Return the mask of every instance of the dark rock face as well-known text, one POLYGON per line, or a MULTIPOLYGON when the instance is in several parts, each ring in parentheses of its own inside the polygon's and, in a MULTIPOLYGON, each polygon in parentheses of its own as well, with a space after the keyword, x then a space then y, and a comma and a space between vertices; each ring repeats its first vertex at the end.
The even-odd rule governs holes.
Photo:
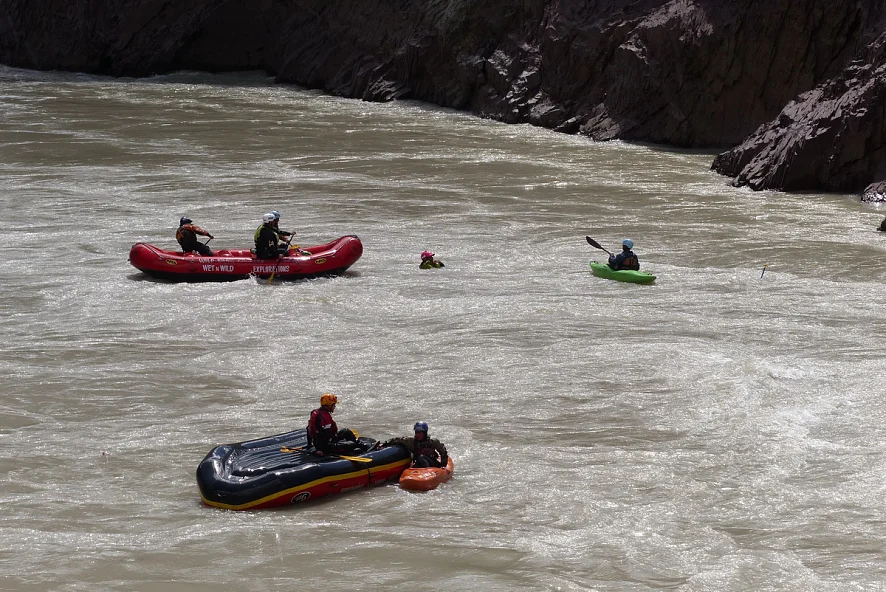
MULTIPOLYGON (((421 0, 230 0, 222 3, 205 0, 0 0, 0 62, 19 67, 74 70, 122 76, 138 76, 189 68, 212 71, 262 69, 286 82, 366 100, 418 99, 512 123, 525 122, 600 139, 622 139, 694 147, 735 145, 769 119, 775 118, 788 101, 807 91, 822 93, 793 102, 771 126, 782 122, 765 137, 772 140, 791 121, 807 121, 820 98, 837 102, 838 88, 856 80, 874 82, 874 73, 857 70, 850 76, 847 64, 865 56, 866 47, 880 30, 884 7, 881 0, 767 0, 421 0)), ((758 172, 740 178, 755 188, 786 179, 790 188, 818 186, 824 176, 817 166, 802 170, 788 165, 781 174, 768 175, 762 153, 780 153, 775 147, 717 159, 716 170, 737 175, 759 155, 758 172)), ((862 143, 855 139, 842 149, 826 179, 833 188, 855 187, 871 170, 857 154, 878 143, 876 129, 862 143)), ((834 132, 818 141, 849 141, 851 134, 834 132)), ((880 91, 871 86, 857 100, 877 100, 880 91)), ((859 101, 854 122, 865 125, 876 120, 861 114, 859 101)))
MULTIPOLYGON (((860 191, 874 179, 886 179, 886 34, 872 43, 864 59, 852 62, 836 77, 790 102, 774 120, 762 126, 739 146, 717 157, 711 167, 719 172, 736 177, 735 185, 748 185, 754 189, 860 191)), ((876 187, 869 194, 876 195, 876 187)))

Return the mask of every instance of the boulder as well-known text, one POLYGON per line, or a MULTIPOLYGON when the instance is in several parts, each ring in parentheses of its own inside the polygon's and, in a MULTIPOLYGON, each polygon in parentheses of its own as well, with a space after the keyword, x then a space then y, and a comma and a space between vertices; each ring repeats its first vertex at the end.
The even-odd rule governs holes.
POLYGON ((877 203, 886 202, 886 181, 881 181, 879 182, 873 183, 867 186, 862 193, 861 201, 864 202, 877 203))

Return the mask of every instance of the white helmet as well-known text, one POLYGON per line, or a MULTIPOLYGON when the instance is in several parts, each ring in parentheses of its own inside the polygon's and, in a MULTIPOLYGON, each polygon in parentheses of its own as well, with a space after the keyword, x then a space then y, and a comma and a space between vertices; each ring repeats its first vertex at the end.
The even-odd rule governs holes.
POLYGON ((272 213, 267 213, 263 215, 262 219, 263 223, 267 223, 272 222, 276 219, 275 215, 272 213))

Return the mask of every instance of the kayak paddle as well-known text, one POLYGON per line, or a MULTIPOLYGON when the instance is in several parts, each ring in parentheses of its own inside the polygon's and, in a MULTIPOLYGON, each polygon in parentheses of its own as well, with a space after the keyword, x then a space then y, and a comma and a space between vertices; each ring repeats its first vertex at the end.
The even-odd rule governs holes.
POLYGON ((614 255, 606 249, 602 247, 602 246, 589 236, 586 236, 586 239, 589 244, 594 247, 598 249, 602 250, 611 256, 614 255))

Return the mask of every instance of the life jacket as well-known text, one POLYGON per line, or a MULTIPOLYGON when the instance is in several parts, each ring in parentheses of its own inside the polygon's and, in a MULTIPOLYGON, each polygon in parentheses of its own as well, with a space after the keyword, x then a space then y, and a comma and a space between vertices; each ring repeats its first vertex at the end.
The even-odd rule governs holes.
POLYGON ((434 446, 430 442, 430 438, 426 432, 425 434, 425 438, 420 441, 414 438, 413 439, 414 444, 413 455, 414 458, 420 456, 426 456, 432 459, 439 461, 440 457, 438 452, 434 446))
POLYGON ((324 448, 334 439, 338 432, 338 428, 331 414, 321 407, 312 411, 307 428, 307 445, 316 447, 320 449, 324 448))
POLYGON ((639 262, 637 257, 632 251, 628 250, 629 251, 624 251, 618 255, 610 258, 609 266, 615 270, 639 270, 639 262))
POLYGON ((637 257, 631 252, 624 260, 621 267, 622 269, 631 270, 639 270, 639 262, 637 257))
POLYGON ((178 243, 183 247, 189 247, 197 242, 197 236, 194 225, 189 224, 180 226, 177 230, 175 237, 178 243))
POLYGON ((255 236, 255 247, 257 256, 263 258, 273 258, 277 256, 279 237, 275 229, 271 226, 264 224, 257 229, 255 236), (271 231, 270 236, 267 232, 267 229, 271 231))
MULTIPOLYGON (((266 225, 263 223, 257 227, 254 233, 254 240, 256 243, 259 239, 260 234, 262 230, 266 225)), ((267 226, 272 230, 279 240, 280 231, 272 226, 267 226)))

